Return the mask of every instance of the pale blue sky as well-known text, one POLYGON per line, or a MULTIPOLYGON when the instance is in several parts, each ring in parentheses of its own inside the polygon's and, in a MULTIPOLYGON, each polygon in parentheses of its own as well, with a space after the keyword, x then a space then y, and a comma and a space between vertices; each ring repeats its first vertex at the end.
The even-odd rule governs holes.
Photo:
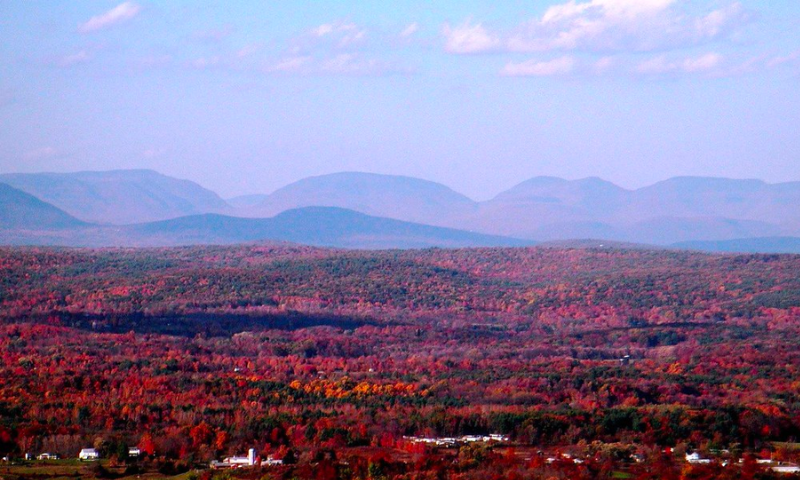
POLYGON ((0 0, 0 172, 62 171, 149 168, 201 183, 225 196, 267 192, 309 175, 351 170, 415 176, 443 183, 476 199, 484 199, 532 176, 601 177, 632 189, 679 174, 758 178, 773 182, 800 179, 800 1, 640 0, 374 2, 290 2, 19 1, 0 0))

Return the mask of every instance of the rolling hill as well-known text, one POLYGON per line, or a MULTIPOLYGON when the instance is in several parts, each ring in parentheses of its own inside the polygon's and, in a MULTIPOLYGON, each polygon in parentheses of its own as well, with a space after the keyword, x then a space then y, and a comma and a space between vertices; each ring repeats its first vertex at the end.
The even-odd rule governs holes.
POLYGON ((409 177, 349 172, 305 178, 279 189, 266 197, 263 202, 252 207, 240 210, 238 213, 253 217, 271 216, 290 209, 312 206, 338 207, 377 216, 413 222, 447 226, 457 226, 460 219, 472 213, 476 206, 475 202, 445 186, 437 183, 409 177))
POLYGON ((330 206, 344 208, 372 215, 439 226, 459 228, 489 234, 544 241, 579 238, 599 238, 618 241, 668 245, 675 242, 694 240, 730 240, 738 238, 792 235, 800 234, 800 211, 794 207, 800 203, 800 182, 770 184, 757 180, 737 180, 720 178, 678 177, 635 190, 626 189, 596 177, 573 180, 550 177, 533 177, 486 201, 476 202, 440 184, 406 177, 346 172, 301 180, 265 196, 250 196, 234 199, 240 207, 236 214, 250 217, 273 215, 285 210, 306 206, 330 206))
POLYGON ((241 218, 212 214, 199 215, 126 227, 123 232, 136 245, 168 245, 210 243, 223 244, 250 242, 262 240, 276 240, 310 245, 368 249, 445 247, 512 246, 529 245, 533 242, 497 236, 486 235, 371 216, 340 208, 326 207, 307 207, 286 211, 272 218, 258 219, 241 218))
POLYGON ((150 170, 116 170, 100 172, 9 174, 0 174, 0 181, 32 195, 61 209, 75 217, 88 222, 120 225, 125 224, 160 220, 195 214, 211 212, 226 212, 231 209, 217 194, 190 181, 172 178, 150 170))
MULTIPOLYGON (((25 191, 83 221, 119 225, 114 230, 85 226, 83 244, 123 244, 229 243, 275 237, 289 241, 342 246, 449 246, 494 244, 503 237, 540 241, 588 238, 669 246, 678 242, 703 241, 736 241, 749 238, 800 237, 800 182, 769 184, 759 180, 736 180, 720 178, 677 177, 632 191, 595 177, 573 180, 550 177, 533 177, 487 201, 477 202, 438 183, 402 176, 347 172, 303 179, 269 194, 232 197, 229 204, 199 185, 145 170, 126 171, 0 175, 0 180, 12 182, 15 188, 25 191), (353 215, 357 212, 372 219, 370 232, 342 231, 366 220, 353 215), (419 230, 423 226, 459 229, 458 239, 434 230, 419 230), (394 230, 400 225, 381 223, 376 220, 410 222, 417 230, 394 230), (304 227, 288 221, 283 213, 291 211, 306 223, 304 227), (330 207, 312 218, 309 207, 330 207), (147 227, 129 225, 175 220, 147 227), (485 237, 464 240, 477 231, 485 237), (346 216, 337 209, 350 210, 346 216)), ((66 235, 62 232, 56 236, 62 244, 66 235)))
POLYGON ((4 183, 0 183, 0 229, 18 230, 39 230, 43 229, 54 230, 68 229, 86 226, 87 224, 46 202, 4 183))

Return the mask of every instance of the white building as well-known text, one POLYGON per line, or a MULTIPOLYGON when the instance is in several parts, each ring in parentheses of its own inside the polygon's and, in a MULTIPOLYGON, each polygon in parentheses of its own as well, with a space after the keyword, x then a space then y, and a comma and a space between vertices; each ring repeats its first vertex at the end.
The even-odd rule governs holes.
POLYGON ((235 456, 226 458, 222 461, 231 465, 232 466, 251 466, 255 465, 255 449, 252 448, 248 450, 248 456, 235 456))
POLYGON ((85 448, 80 451, 78 458, 82 461, 89 460, 96 460, 99 458, 99 454, 96 449, 92 448, 85 448))
POLYGON ((254 466, 256 463, 256 458, 255 449, 252 448, 248 450, 248 456, 234 456, 225 458, 222 462, 212 461, 210 465, 213 468, 237 468, 247 466, 254 466))
POLYGON ((129 447, 128 452, 128 456, 132 458, 138 458, 141 454, 141 450, 137 447, 129 447))
POLYGON ((690 454, 688 452, 685 456, 686 462, 693 464, 711 464, 711 459, 702 458, 699 453, 695 452, 690 454))
POLYGON ((37 456, 38 461, 39 460, 56 460, 60 458, 59 455, 55 454, 48 453, 46 452, 47 453, 42 453, 37 456))
POLYGON ((787 464, 785 465, 779 465, 771 467, 772 470, 778 473, 793 474, 800 473, 800 466, 791 464, 787 464))

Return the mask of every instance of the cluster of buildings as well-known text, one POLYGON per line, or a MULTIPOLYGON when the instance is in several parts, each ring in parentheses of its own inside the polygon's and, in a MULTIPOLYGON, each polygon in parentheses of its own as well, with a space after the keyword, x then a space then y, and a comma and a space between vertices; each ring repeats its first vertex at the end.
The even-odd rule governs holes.
POLYGON ((421 443, 445 447, 454 447, 463 444, 478 442, 482 442, 486 443, 491 442, 508 442, 510 437, 498 434, 491 434, 489 435, 465 435, 457 437, 426 437, 404 436, 404 439, 412 443, 421 443))
MULTIPOLYGON (((83 448, 78 455, 78 459, 82 461, 89 461, 98 460, 100 456, 99 452, 94 448, 83 448)), ((138 458, 141 454, 141 450, 137 447, 128 447, 128 456, 131 458, 138 458)))
MULTIPOLYGON (((795 474, 800 472, 800 466, 794 464, 781 462, 768 459, 757 459, 756 462, 761 465, 777 473, 795 474)), ((703 457, 697 452, 685 454, 685 462, 692 464, 710 464, 716 461, 712 459, 703 457)), ((726 466, 730 463, 724 459, 720 464, 726 466)), ((744 463, 741 458, 738 463, 744 463)))
POLYGON ((279 459, 275 459, 271 456, 268 456, 265 460, 260 460, 256 455, 255 449, 251 448, 248 452, 247 456, 236 456, 228 457, 219 462, 215 460, 210 463, 210 467, 214 469, 250 467, 255 466, 271 466, 280 465, 284 462, 279 459))

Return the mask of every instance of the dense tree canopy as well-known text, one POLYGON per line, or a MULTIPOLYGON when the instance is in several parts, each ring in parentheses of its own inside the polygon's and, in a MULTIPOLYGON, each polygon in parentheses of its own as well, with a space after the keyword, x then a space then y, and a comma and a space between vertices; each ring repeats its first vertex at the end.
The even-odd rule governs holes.
POLYGON ((800 436, 800 256, 776 255, 715 256, 688 252, 598 249, 486 249, 356 252, 289 246, 260 245, 141 250, 0 248, 0 454, 48 450, 73 457, 81 447, 95 444, 110 453, 120 445, 134 445, 161 458, 204 461, 254 446, 263 454, 299 456, 294 473, 302 478, 304 465, 331 465, 333 473, 360 468, 356 456, 345 464, 319 452, 362 452, 364 474, 405 475, 415 471, 434 472, 442 462, 457 462, 460 478, 484 478, 513 471, 525 479, 558 468, 576 478, 595 478, 624 468, 644 479, 661 461, 686 478, 724 476, 723 470, 688 472, 665 448, 719 452, 735 458, 765 451, 793 458, 791 446, 800 436), (412 443, 406 437, 441 436, 507 434, 509 443, 448 453, 412 443), (588 459, 586 464, 544 463, 537 451, 571 448, 588 459), (648 457, 643 466, 631 462, 633 452, 648 457))

